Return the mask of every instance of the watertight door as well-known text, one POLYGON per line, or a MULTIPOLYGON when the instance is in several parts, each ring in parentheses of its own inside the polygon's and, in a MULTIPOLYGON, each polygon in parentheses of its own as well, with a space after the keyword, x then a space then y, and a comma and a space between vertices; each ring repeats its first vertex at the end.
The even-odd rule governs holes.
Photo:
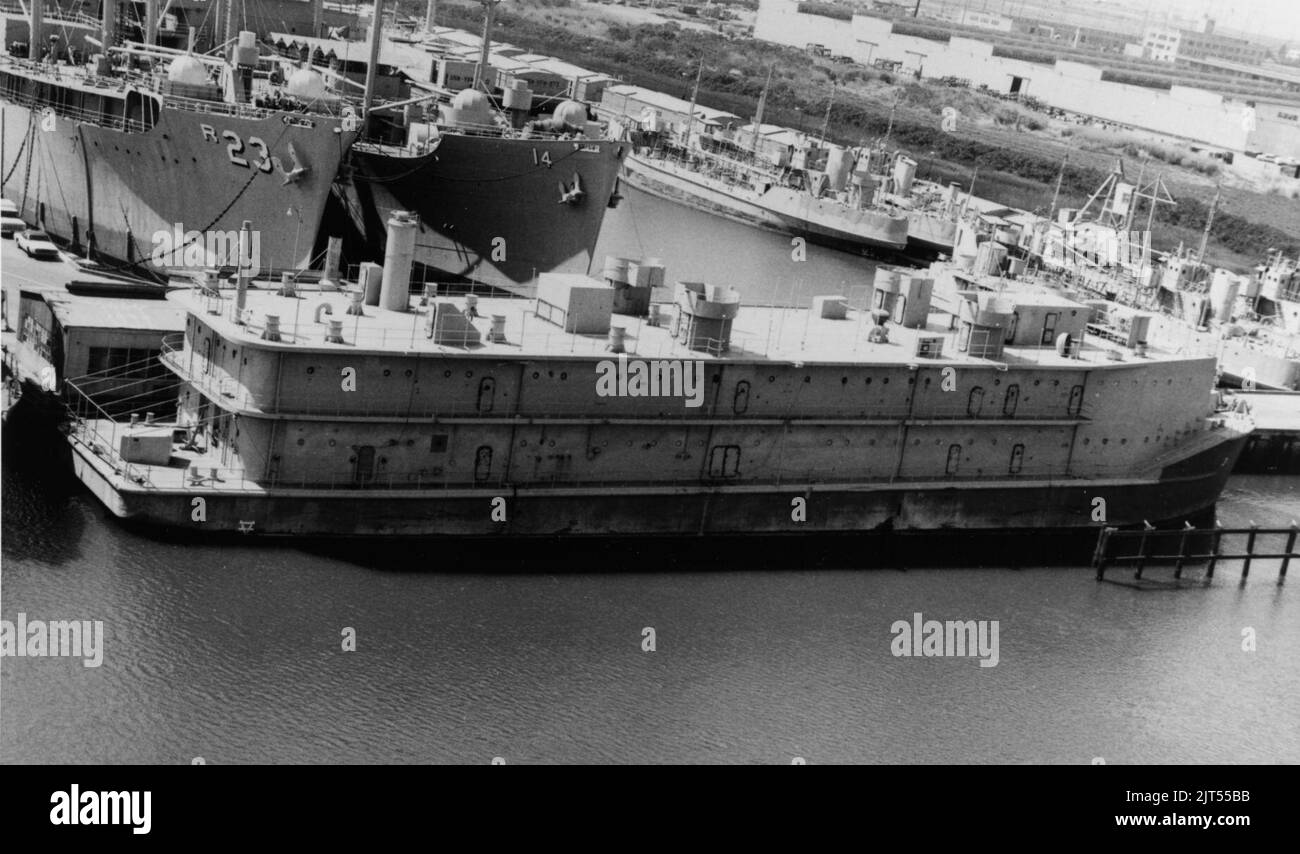
POLYGON ((370 483, 374 478, 375 456, 375 448, 371 446, 360 446, 356 450, 354 472, 354 482, 359 484, 370 483))

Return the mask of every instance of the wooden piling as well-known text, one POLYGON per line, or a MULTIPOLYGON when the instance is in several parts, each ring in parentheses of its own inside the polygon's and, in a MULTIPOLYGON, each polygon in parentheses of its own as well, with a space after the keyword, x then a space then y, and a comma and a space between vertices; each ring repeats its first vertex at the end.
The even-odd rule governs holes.
POLYGON ((1215 524, 1215 530, 1211 538, 1211 555, 1207 570, 1207 580, 1213 579, 1216 566, 1220 551, 1220 547, 1222 535, 1222 525, 1216 521, 1215 524))
POLYGON ((1093 558, 1093 564, 1097 571, 1096 579, 1099 581, 1104 580, 1104 575, 1106 564, 1107 551, 1111 535, 1116 529, 1113 527, 1103 527, 1099 533, 1098 541, 1093 558))
POLYGON ((1144 529, 1139 541, 1138 556, 1136 566, 1135 579, 1140 580, 1142 576, 1143 569, 1147 553, 1146 549, 1149 536, 1148 536, 1153 527, 1144 522, 1144 529))
POLYGON ((1185 522, 1185 526, 1182 533, 1180 540, 1179 552, 1175 566, 1175 571, 1174 575, 1175 579, 1180 579, 1182 571, 1187 555, 1188 540, 1189 532, 1193 531, 1194 529, 1190 522, 1185 522))
POLYGON ((1279 577, 1278 581, 1279 585, 1283 583, 1286 577, 1291 558, 1295 551, 1295 545, 1300 528, 1293 519, 1287 539, 1285 552, 1286 554, 1282 561, 1279 577))

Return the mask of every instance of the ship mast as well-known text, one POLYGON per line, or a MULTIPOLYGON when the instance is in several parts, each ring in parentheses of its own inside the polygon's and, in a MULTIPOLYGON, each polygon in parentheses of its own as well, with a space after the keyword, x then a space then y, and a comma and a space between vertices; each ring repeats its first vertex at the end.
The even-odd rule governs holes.
POLYGON ((1221 187, 1216 184, 1216 193, 1208 211, 1206 224, 1202 236, 1197 256, 1197 264, 1203 264, 1212 226, 1214 219, 1217 206, 1220 200, 1221 191, 1221 187))
POLYGON ((703 55, 701 56, 693 89, 685 137, 684 148, 689 149, 690 147, 695 114, 704 61, 703 55))
POLYGON ((373 104, 378 63, 381 43, 384 0, 374 0, 374 8, 370 33, 369 52, 365 81, 362 108, 362 118, 368 126, 369 115, 373 104))
POLYGON ((115 27, 116 0, 101 0, 101 28, 102 48, 105 56, 113 43, 115 27))
POLYGON ((158 6, 158 0, 146 0, 145 7, 145 17, 144 40, 146 45, 153 46, 157 41, 157 30, 159 13, 158 6))
POLYGON ((829 127, 835 91, 834 87, 832 86, 821 132, 819 145, 824 146, 829 127))
POLYGON ((751 145, 751 155, 757 158, 758 147, 763 115, 774 68, 774 66, 769 68, 767 79, 763 90, 758 101, 756 111, 753 122, 753 129, 751 145))
POLYGON ((312 10, 312 31, 311 35, 314 37, 320 37, 323 23, 323 0, 311 0, 312 10))
POLYGON ((491 34, 495 8, 501 0, 478 0, 484 8, 484 24, 480 60, 476 69, 473 84, 474 89, 486 89, 487 82, 486 78, 491 46, 491 34))
POLYGON ((233 42, 235 35, 235 20, 233 0, 226 0, 225 5, 225 28, 224 43, 228 45, 233 42))
POLYGON ((41 58, 41 41, 40 36, 43 25, 43 0, 28 0, 29 6, 29 20, 28 59, 37 63, 41 58))
POLYGON ((1064 171, 1068 162, 1068 152, 1062 162, 1058 175, 1052 200, 1047 219, 1049 223, 1054 221, 1060 193, 1063 181, 1064 171))
POLYGON ((424 28, 426 33, 432 34, 435 29, 435 21, 437 6, 437 0, 428 0, 427 4, 425 24, 424 28))

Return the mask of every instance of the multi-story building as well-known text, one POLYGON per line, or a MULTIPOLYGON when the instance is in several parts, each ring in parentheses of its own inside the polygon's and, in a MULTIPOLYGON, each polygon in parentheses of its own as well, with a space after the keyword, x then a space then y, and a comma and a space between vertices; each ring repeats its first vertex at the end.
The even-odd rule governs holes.
POLYGON ((1213 58, 1250 64, 1259 64, 1269 57, 1269 50, 1246 39, 1215 33, 1213 19, 1202 17, 1193 28, 1149 27, 1144 32, 1142 45, 1147 58, 1172 64, 1190 60, 1213 58))

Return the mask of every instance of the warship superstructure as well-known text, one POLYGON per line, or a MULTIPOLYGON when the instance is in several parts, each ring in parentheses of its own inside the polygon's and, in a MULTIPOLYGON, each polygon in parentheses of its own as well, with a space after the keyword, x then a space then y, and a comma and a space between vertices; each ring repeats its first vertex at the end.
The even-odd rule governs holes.
POLYGON ((229 58, 160 48, 150 43, 114 45, 114 3, 104 3, 105 17, 95 35, 59 20, 45 21, 40 0, 32 3, 26 32, 38 34, 35 46, 19 43, 18 54, 0 56, 0 105, 3 109, 3 149, 0 167, 4 196, 18 204, 25 219, 100 261, 141 273, 180 267, 222 266, 241 251, 263 270, 297 268, 308 264, 332 183, 357 132, 357 122, 324 92, 319 76, 310 70, 267 67, 252 32, 233 37, 229 58), (246 220, 254 223, 256 245, 233 246, 238 231, 246 220), (86 46, 65 44, 65 32, 77 32, 86 46))
POLYGON ((415 260, 426 269, 426 279, 486 285, 527 296, 540 272, 587 273, 606 210, 616 204, 619 165, 629 145, 608 139, 570 84, 565 91, 534 91, 529 85, 531 65, 510 74, 502 65, 516 61, 493 52, 491 3, 485 3, 485 25, 470 58, 450 53, 443 39, 449 30, 429 26, 405 35, 371 31, 372 49, 367 58, 356 42, 273 33, 268 36, 283 53, 326 68, 346 95, 354 77, 365 78, 367 94, 385 88, 384 96, 359 107, 368 118, 367 134, 353 146, 331 202, 360 256, 382 258, 386 238, 385 223, 395 211, 415 212, 420 221, 415 260))

